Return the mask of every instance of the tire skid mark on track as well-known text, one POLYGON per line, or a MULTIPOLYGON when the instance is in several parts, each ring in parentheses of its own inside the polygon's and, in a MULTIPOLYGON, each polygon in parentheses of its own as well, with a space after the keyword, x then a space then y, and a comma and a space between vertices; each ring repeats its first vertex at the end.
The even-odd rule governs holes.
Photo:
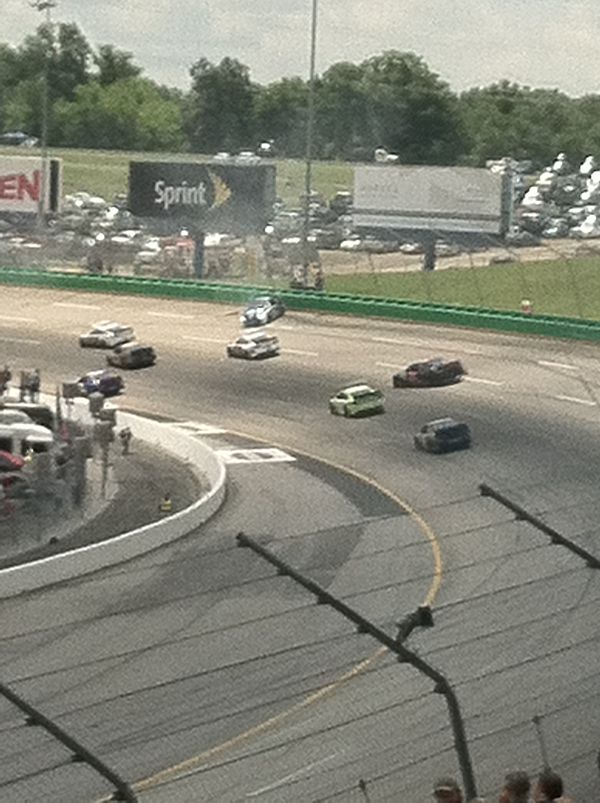
MULTIPOLYGON (((281 725, 310 706, 330 697, 344 685, 365 672, 388 653, 387 648, 379 647, 370 656, 354 666, 331 683, 317 690, 289 708, 233 737, 228 740, 132 784, 134 792, 143 792, 193 770, 197 767, 247 741, 281 725)), ((227 427, 227 433, 258 444, 268 444, 276 448, 317 461, 350 475, 374 488, 394 502, 413 519, 429 541, 433 555, 434 565, 433 577, 423 604, 433 606, 441 585, 443 574, 443 564, 440 545, 434 531, 421 515, 395 494, 382 486, 374 480, 352 469, 296 448, 292 449, 283 444, 231 429, 227 427)), ((152 416, 151 412, 140 409, 129 408, 130 412, 139 414, 152 416)), ((111 795, 97 799, 95 803, 110 803, 111 795)))

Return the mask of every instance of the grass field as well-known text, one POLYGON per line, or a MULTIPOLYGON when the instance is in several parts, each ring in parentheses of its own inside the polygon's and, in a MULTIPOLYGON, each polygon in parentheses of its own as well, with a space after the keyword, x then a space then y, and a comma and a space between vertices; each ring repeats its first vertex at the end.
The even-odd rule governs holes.
POLYGON ((407 299, 428 302, 447 303, 497 309, 519 310, 522 299, 531 299, 535 313, 567 316, 600 320, 600 258, 589 257, 578 259, 512 263, 473 268, 452 268, 430 272, 378 273, 335 275, 327 279, 327 291, 407 299))
MULTIPOLYGON (((70 193, 83 190, 110 200, 118 193, 126 193, 128 188, 128 167, 130 161, 180 161, 203 162, 212 157, 198 154, 139 153, 122 151, 100 151, 77 149, 52 149, 49 155, 63 159, 63 177, 64 193, 70 193)), ((352 190, 352 166, 346 163, 322 162, 313 164, 312 187, 329 199, 339 190, 352 190)), ((299 196, 304 192, 305 168, 303 161, 281 160, 276 162, 277 172, 277 193, 290 207, 299 206, 299 196)), ((39 149, 28 149, 2 148, 0 155, 39 156, 39 149)))
MULTIPOLYGON (((521 299, 528 298, 533 302, 534 312, 600 320, 600 257, 589 257, 494 265, 487 267, 447 269, 430 272, 379 272, 338 274, 327 277, 327 289, 331 292, 341 292, 502 309, 520 309, 521 299)), ((128 167, 130 160, 205 161, 208 157, 197 154, 139 153, 118 151, 52 150, 51 155, 63 159, 64 193, 84 190, 110 199, 117 193, 127 193, 128 167)), ((352 188, 352 164, 318 161, 313 166, 313 188, 329 199, 338 191, 352 188)), ((304 191, 305 167, 302 161, 277 160, 277 191, 290 207, 299 206, 299 197, 304 191)), ((0 149, 0 154, 39 156, 39 150, 17 151, 13 148, 0 149)))

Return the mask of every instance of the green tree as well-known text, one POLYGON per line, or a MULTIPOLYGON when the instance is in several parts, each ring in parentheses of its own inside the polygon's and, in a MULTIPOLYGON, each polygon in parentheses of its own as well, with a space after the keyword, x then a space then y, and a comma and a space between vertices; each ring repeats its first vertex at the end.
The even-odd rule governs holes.
POLYGON ((371 143, 367 115, 368 105, 365 91, 364 78, 365 72, 363 67, 346 62, 340 62, 329 68, 323 75, 317 87, 316 98, 316 112, 317 128, 323 156, 350 159, 356 156, 364 158, 371 143))
POLYGON ((103 86, 114 83, 117 81, 140 76, 142 69, 133 63, 133 54, 116 48, 110 44, 104 44, 99 46, 97 53, 93 55, 93 60, 98 72, 95 79, 103 86))
MULTIPOLYGON (((16 50, 7 44, 0 42, 0 131, 15 127, 8 122, 7 106, 11 100, 14 89, 18 81, 18 55, 16 50)), ((24 124, 19 122, 16 127, 24 127, 24 124)))
POLYGON ((251 146, 255 139, 254 118, 254 99, 256 91, 250 80, 248 68, 235 59, 225 57, 218 65, 214 65, 205 58, 201 58, 191 68, 192 87, 186 102, 185 127, 192 149, 201 152, 212 152, 222 150, 232 151, 251 146))
POLYGON ((58 25, 43 24, 39 26, 35 34, 27 37, 17 51, 17 81, 36 78, 45 74, 46 70, 48 75, 49 94, 52 101, 59 98, 72 99, 76 88, 89 80, 89 69, 91 61, 91 48, 76 24, 62 23, 58 25))
POLYGON ((6 98, 2 104, 1 111, 2 129, 7 130, 21 130, 34 135, 41 131, 42 87, 41 81, 36 79, 30 79, 21 81, 9 91, 6 92, 6 98))
POLYGON ((308 90, 306 84, 302 79, 295 77, 282 79, 258 90, 255 99, 255 113, 257 138, 263 140, 274 139, 278 154, 290 157, 299 157, 305 153, 307 107, 308 90))
POLYGON ((509 156, 518 159, 531 159, 540 167, 552 160, 559 151, 566 151, 572 158, 578 149, 576 132, 573 126, 574 104, 570 98, 557 90, 535 89, 504 81, 486 87, 472 89, 462 94, 459 101, 460 112, 470 138, 468 162, 482 166, 486 160, 509 156))
POLYGON ((55 134, 56 144, 69 147, 86 147, 90 148, 157 151, 166 150, 180 150, 183 146, 181 110, 178 103, 163 99, 158 88, 152 81, 142 78, 130 78, 103 86, 95 80, 77 89, 74 101, 59 101, 55 108, 55 134))
POLYGON ((47 25, 43 24, 16 49, 0 44, 0 125, 4 128, 20 128, 37 137, 41 134, 44 84, 47 79, 48 94, 49 130, 53 131, 52 120, 53 105, 58 99, 73 100, 77 87, 87 82, 89 75, 88 70, 91 50, 85 38, 74 24, 47 25))
POLYGON ((423 60, 414 54, 390 50, 364 61, 360 66, 363 72, 363 85, 367 106, 365 118, 368 125, 368 138, 364 144, 374 148, 380 145, 398 154, 403 163, 453 164, 461 155, 465 146, 465 135, 458 107, 458 100, 446 84, 436 74, 431 72, 423 60))

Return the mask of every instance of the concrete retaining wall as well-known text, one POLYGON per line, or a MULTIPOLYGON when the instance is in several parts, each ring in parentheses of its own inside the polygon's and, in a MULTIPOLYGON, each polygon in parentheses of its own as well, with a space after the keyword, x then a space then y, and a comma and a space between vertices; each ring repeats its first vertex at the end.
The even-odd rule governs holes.
MULTIPOLYGON (((380 297, 284 290, 278 292, 290 309, 316 311, 357 316, 364 316, 483 329, 579 340, 600 341, 600 321, 548 315, 534 315, 476 307, 464 307, 449 304, 423 303, 380 297)), ((37 270, 0 268, 0 284, 42 287, 87 292, 100 292, 228 303, 241 305, 253 295, 271 292, 272 288, 256 286, 231 285, 208 282, 112 276, 94 276, 41 271, 37 270)))
MULTIPOLYGON (((226 473, 224 464, 210 448, 196 438, 171 426, 131 414, 118 411, 117 418, 118 426, 130 426, 134 437, 176 454, 178 458, 188 462, 191 470, 195 471, 205 484, 208 478, 210 489, 191 506, 169 517, 105 541, 0 571, 0 598, 5 598, 77 577, 126 561, 168 544, 192 531, 216 513, 224 501, 226 473)), ((74 408, 74 417, 85 417, 88 403, 79 399, 74 408)))

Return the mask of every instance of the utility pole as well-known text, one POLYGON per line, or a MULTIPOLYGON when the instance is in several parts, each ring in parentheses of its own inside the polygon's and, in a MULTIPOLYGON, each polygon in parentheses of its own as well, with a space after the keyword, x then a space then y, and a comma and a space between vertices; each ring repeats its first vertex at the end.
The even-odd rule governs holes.
MULTIPOLYGON (((433 692, 443 695, 447 706, 454 739, 454 745, 467 798, 471 800, 477 797, 476 784, 462 715, 456 694, 446 677, 417 654, 404 646, 403 641, 416 626, 432 627, 433 621, 431 611, 428 606, 422 606, 414 613, 398 623, 398 635, 395 639, 389 635, 311 579, 303 575, 252 538, 241 532, 235 537, 239 546, 249 548, 276 567, 279 575, 288 576, 316 596, 318 604, 327 604, 355 624, 359 633, 367 633, 395 654, 399 662, 409 664, 419 672, 433 682, 433 692)), ((363 793, 367 792, 364 779, 359 787, 363 793)))
POLYGON ((302 232, 302 251, 303 283, 306 288, 310 263, 308 251, 308 235, 310 223, 310 205, 312 190, 312 166, 315 111, 315 72, 317 28, 318 0, 312 0, 311 36, 310 45, 310 58, 308 96, 305 165, 305 189, 304 214, 302 232))
MULTIPOLYGON (((41 179, 40 196, 38 204, 38 227, 41 232, 45 229, 46 208, 48 181, 48 116, 49 94, 49 67, 50 53, 46 51, 44 59, 44 71, 43 76, 42 99, 41 144, 41 179)), ((56 4, 53 0, 33 0, 30 5, 36 10, 45 14, 45 21, 49 36, 52 31, 52 20, 51 13, 56 4)))

